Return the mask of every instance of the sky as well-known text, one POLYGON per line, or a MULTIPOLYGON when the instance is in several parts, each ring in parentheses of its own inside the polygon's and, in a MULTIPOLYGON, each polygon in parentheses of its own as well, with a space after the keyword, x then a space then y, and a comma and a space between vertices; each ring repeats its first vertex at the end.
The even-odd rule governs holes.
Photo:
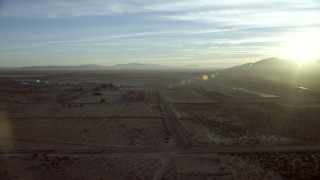
POLYGON ((299 38, 312 40, 313 58, 320 58, 315 51, 320 51, 320 0, 223 0, 219 1, 207 0, 89 0, 0 0, 0 66, 5 67, 43 65, 74 65, 89 64, 110 65, 128 63, 145 63, 178 66, 206 66, 226 67, 251 62, 270 57, 288 58, 285 49, 294 41, 299 38))

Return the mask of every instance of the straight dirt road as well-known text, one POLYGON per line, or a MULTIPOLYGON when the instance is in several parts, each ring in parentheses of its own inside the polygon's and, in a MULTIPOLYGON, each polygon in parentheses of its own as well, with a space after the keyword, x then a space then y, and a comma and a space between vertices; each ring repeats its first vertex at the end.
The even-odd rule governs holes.
POLYGON ((168 126, 169 130, 176 145, 176 146, 180 147, 185 148, 189 146, 189 144, 187 140, 183 134, 175 115, 174 114, 169 104, 165 99, 162 93, 158 91, 157 92, 158 95, 160 108, 161 108, 164 115, 165 120, 168 126))

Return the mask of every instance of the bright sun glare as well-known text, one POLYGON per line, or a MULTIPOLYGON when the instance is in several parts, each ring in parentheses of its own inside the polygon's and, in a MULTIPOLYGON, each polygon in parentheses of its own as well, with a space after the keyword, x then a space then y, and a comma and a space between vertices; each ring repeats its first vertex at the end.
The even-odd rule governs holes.
POLYGON ((290 38, 285 45, 283 49, 283 53, 286 58, 292 60, 301 62, 305 62, 313 60, 315 60, 320 57, 320 48, 319 50, 320 45, 319 42, 317 43, 316 39, 310 36, 299 36, 301 37, 290 38))

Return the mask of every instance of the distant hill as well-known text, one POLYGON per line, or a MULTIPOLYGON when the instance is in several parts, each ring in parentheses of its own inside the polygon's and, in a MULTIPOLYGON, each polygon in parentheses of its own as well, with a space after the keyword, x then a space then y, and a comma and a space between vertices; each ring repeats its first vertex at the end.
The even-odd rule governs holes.
POLYGON ((136 63, 129 63, 127 64, 118 64, 113 66, 109 66, 108 69, 112 68, 113 69, 166 69, 171 68, 173 67, 161 65, 155 64, 136 63))
POLYGON ((276 86, 288 85, 292 87, 306 87, 310 89, 320 89, 320 84, 317 79, 320 77, 320 61, 312 61, 301 63, 295 61, 285 60, 277 58, 269 58, 267 59, 263 59, 259 61, 253 63, 249 63, 227 69, 220 73, 220 77, 233 79, 234 82, 246 84, 248 82, 254 84, 258 87, 262 87, 266 84, 274 83, 277 84, 276 86))
POLYGON ((228 69, 227 72, 241 73, 248 74, 253 74, 251 73, 258 74, 263 74, 267 73, 278 74, 290 74, 299 71, 300 74, 309 74, 318 73, 320 66, 320 61, 312 61, 304 63, 301 64, 295 61, 285 60, 277 58, 267 58, 253 63, 249 63, 238 66, 233 67, 228 69))
POLYGON ((265 69, 266 70, 270 69, 273 70, 278 70, 276 69, 287 67, 285 68, 292 67, 299 65, 297 63, 293 61, 285 60, 277 58, 266 58, 268 59, 263 59, 254 63, 248 63, 230 68, 230 70, 241 70, 252 71, 265 69))

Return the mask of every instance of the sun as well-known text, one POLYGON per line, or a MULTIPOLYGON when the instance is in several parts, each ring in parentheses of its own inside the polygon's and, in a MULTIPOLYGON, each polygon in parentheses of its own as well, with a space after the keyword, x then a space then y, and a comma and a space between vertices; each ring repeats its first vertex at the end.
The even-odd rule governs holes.
POLYGON ((315 38, 311 36, 300 36, 298 37, 291 37, 285 44, 283 48, 283 54, 287 59, 296 61, 301 62, 306 62, 310 61, 315 60, 320 57, 320 44, 317 43, 316 38, 315 38))

